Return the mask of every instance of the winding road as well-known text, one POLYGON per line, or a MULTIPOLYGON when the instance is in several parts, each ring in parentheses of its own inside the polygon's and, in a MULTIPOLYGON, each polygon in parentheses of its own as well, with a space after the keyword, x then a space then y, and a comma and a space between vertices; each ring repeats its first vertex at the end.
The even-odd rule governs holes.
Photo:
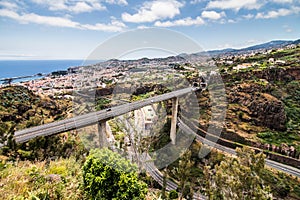
MULTIPOLYGON (((232 155, 236 155, 236 151, 235 150, 210 141, 203 137, 199 135, 195 132, 187 125, 180 119, 178 117, 178 127, 185 132, 189 134, 193 133, 192 134, 196 137, 197 141, 198 139, 201 143, 206 144, 206 145, 219 150, 227 153, 232 155)), ((294 167, 270 160, 271 159, 265 159, 265 161, 266 165, 277 170, 296 176, 300 178, 300 169, 298 169, 294 167)))
MULTIPOLYGON (((195 91, 195 88, 191 87, 186 88, 160 95, 143 100, 116 106, 108 110, 103 110, 86 114, 63 120, 35 127, 22 130, 15 132, 14 138, 17 143, 21 143, 26 142, 36 137, 52 135, 61 133, 79 128, 84 127, 98 123, 100 121, 104 121, 122 115, 131 111, 139 109, 143 107, 151 104, 181 96, 189 93, 195 91)), ((236 154, 235 150, 210 141, 202 137, 197 134, 186 125, 179 119, 180 124, 177 126, 187 133, 194 134, 197 139, 203 143, 207 145, 233 155, 237 155, 236 154)), ((266 165, 273 168, 295 176, 300 177, 300 169, 295 168, 281 163, 266 159, 266 165)), ((0 148, 5 145, 0 144, 0 148)))

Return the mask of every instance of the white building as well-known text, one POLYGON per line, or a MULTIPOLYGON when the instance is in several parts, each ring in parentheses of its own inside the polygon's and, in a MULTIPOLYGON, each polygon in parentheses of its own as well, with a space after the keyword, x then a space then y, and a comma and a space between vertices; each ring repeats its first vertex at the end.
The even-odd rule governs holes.
POLYGON ((152 105, 150 105, 134 111, 135 117, 135 123, 136 129, 142 137, 145 137, 149 135, 152 126, 157 120, 157 116, 154 109, 152 105))
POLYGON ((233 70, 238 70, 245 69, 253 66, 251 65, 253 64, 247 63, 242 63, 244 64, 240 64, 238 65, 233 67, 233 70))
POLYGON ((146 106, 141 109, 144 116, 144 122, 145 130, 150 130, 153 123, 156 121, 157 117, 155 112, 152 106, 153 105, 148 105, 150 106, 146 106))

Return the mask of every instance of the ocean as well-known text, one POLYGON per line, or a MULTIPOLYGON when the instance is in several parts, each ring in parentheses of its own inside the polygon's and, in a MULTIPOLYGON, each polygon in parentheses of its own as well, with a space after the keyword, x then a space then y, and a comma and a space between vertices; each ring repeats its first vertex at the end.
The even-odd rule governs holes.
MULTIPOLYGON (((39 73, 46 74, 48 74, 52 72, 62 70, 66 70, 70 67, 80 66, 98 63, 103 61, 99 60, 91 60, 87 61, 81 60, 0 60, 0 79, 10 78, 35 75, 39 73)), ((13 83, 18 82, 26 81, 36 79, 42 77, 36 76, 34 77, 18 79, 12 81, 13 83)), ((3 84, 3 81, 0 81, 0 84, 3 84)))
POLYGON ((72 66, 80 66, 83 64, 83 60, 4 60, 0 60, 0 79, 7 78, 35 75, 39 73, 46 74, 50 73, 54 71, 63 70, 65 70, 72 66))

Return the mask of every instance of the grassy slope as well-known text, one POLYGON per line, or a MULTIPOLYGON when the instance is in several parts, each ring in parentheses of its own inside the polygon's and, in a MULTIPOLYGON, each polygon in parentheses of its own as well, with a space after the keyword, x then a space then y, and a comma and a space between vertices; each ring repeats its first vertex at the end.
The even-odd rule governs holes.
POLYGON ((40 162, 21 161, 13 164, 3 161, 0 165, 0 199, 49 199, 59 199, 76 200, 82 198, 82 190, 80 189, 81 177, 81 163, 72 157, 67 159, 60 159, 47 163, 46 161, 40 162))

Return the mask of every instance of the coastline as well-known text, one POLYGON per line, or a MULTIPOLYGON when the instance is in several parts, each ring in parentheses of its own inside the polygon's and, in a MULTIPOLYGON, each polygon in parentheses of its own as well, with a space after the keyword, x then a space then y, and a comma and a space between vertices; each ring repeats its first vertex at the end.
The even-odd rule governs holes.
MULTIPOLYGON (((56 71, 65 70, 66 70, 71 67, 81 66, 84 61, 82 60, 0 60, 0 69, 1 73, 0 75, 0 79, 11 78, 16 77, 31 76, 35 75, 40 74, 46 75, 56 71)), ((16 81, 19 82, 21 81, 16 81)))

